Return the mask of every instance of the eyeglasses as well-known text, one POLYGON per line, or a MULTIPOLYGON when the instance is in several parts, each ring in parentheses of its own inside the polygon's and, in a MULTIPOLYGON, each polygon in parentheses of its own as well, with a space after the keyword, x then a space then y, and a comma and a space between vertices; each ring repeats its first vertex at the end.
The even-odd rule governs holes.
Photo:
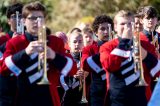
MULTIPOLYGON (((15 20, 16 19, 16 15, 11 15, 10 18, 15 20)), ((19 15, 18 18, 21 19, 22 17, 22 15, 19 15)))
POLYGON ((34 21, 38 19, 36 18, 44 19, 44 17, 42 16, 36 16, 38 17, 34 16, 30 16, 32 17, 28 17, 26 18, 32 21, 34 21))

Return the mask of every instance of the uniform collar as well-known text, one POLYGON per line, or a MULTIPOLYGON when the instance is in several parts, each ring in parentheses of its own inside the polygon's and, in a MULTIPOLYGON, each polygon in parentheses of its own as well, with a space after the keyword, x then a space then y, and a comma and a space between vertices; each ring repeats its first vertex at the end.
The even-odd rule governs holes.
POLYGON ((100 46, 106 42, 99 40, 97 40, 98 47, 99 46, 100 46))
POLYGON ((25 32, 26 37, 31 43, 31 41, 35 41, 38 40, 38 37, 27 32, 25 32))
MULTIPOLYGON (((144 29, 143 32, 149 40, 150 41, 152 41, 152 32, 150 32, 144 29)), ((155 36, 156 35, 156 31, 153 31, 153 35, 155 36)))
POLYGON ((71 53, 72 56, 75 61, 78 62, 80 61, 80 52, 78 53, 71 53))
POLYGON ((9 31, 8 34, 11 39, 12 37, 14 32, 13 31, 9 31))

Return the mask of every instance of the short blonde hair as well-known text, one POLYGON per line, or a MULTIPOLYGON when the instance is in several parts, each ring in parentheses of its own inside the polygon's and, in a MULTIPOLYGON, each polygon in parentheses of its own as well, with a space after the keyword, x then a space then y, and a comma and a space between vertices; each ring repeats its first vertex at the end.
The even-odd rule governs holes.
POLYGON ((126 10, 121 10, 115 15, 114 20, 114 24, 118 23, 117 22, 117 17, 125 17, 123 18, 133 17, 133 15, 130 11, 126 10))

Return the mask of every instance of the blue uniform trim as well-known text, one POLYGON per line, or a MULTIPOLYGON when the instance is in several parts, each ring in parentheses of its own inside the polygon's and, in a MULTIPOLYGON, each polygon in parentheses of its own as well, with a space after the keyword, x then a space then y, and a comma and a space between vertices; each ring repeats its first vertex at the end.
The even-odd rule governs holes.
POLYGON ((17 76, 22 72, 22 70, 14 64, 12 60, 12 56, 8 56, 5 60, 5 63, 8 68, 17 76))
POLYGON ((93 55, 95 56, 91 56, 87 58, 87 62, 88 64, 92 69, 93 70, 97 73, 101 72, 103 69, 102 70, 101 66, 100 66, 95 62, 98 61, 99 61, 99 59, 95 59, 97 55, 93 55))

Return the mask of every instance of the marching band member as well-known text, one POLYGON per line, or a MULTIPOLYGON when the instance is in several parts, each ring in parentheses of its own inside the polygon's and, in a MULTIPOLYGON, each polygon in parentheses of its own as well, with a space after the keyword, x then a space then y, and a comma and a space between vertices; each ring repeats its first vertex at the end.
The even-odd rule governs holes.
POLYGON ((79 106, 83 106, 85 105, 80 103, 82 96, 82 89, 79 89, 80 85, 80 83, 79 78, 83 76, 83 71, 81 69, 81 62, 80 64, 81 53, 83 45, 83 39, 80 29, 76 28, 73 28, 72 31, 68 37, 68 43, 70 50, 69 52, 72 56, 74 60, 77 64, 77 69, 78 69, 77 73, 73 76, 67 77, 65 79, 66 84, 67 84, 69 89, 65 91, 64 95, 62 99, 62 106, 72 106, 70 105, 79 106), (76 30, 73 30, 74 29, 76 30))
POLYGON ((16 33, 16 12, 19 12, 19 18, 21 19, 22 18, 21 15, 22 10, 23 6, 23 5, 19 3, 15 3, 17 4, 14 4, 8 7, 6 13, 7 19, 9 20, 7 20, 10 27, 10 31, 8 33, 7 32, 5 36, 1 36, 0 39, 1 52, 4 52, 5 50, 5 45, 6 41, 10 39, 11 37, 12 39, 13 33, 16 33))
POLYGON ((141 17, 140 16, 142 15, 138 14, 135 14, 134 17, 135 29, 136 30, 143 31, 143 26, 141 22, 141 17))
POLYGON ((135 72, 134 67, 135 61, 133 60, 132 53, 132 40, 133 36, 131 23, 133 22, 133 15, 129 12, 124 10, 120 10, 116 15, 114 19, 114 28, 117 33, 118 37, 118 38, 115 39, 106 43, 100 47, 100 60, 104 69, 106 72, 107 76, 109 76, 109 84, 110 82, 109 88, 109 92, 110 96, 109 97, 111 106, 147 106, 147 99, 148 101, 151 95, 150 84, 151 79, 157 75, 160 69, 159 70, 160 63, 157 59, 154 46, 144 40, 148 39, 144 36, 140 36, 140 42, 141 46, 140 50, 142 55, 138 57, 142 59, 143 65, 141 68, 144 68, 144 72, 137 70, 135 72), (148 85, 149 86, 135 86, 138 84, 140 75, 144 75, 144 79, 145 79, 148 85))
POLYGON ((141 18, 141 16, 143 13, 143 7, 139 7, 135 14, 134 13, 134 18, 135 30, 143 31, 143 26, 141 18))
MULTIPOLYGON (((140 12, 141 16, 141 20, 143 25, 143 31, 140 32, 140 35, 143 35, 147 37, 146 41, 149 41, 150 42, 155 46, 157 55, 158 55, 158 58, 160 58, 160 53, 159 55, 160 51, 160 47, 159 49, 160 45, 160 35, 155 29, 155 27, 158 21, 157 11, 154 7, 150 6, 146 6, 144 7, 143 8, 141 14, 140 12)), ((152 80, 151 86, 153 91, 155 85, 157 81, 156 81, 158 77, 153 81, 152 80)))
POLYGON ((83 37, 84 47, 89 46, 87 45, 92 45, 93 42, 94 44, 93 35, 93 31, 89 28, 87 27, 83 29, 82 32, 83 37))
MULTIPOLYGON (((17 89, 16 85, 17 81, 15 76, 12 75, 8 76, 2 76, 0 73, 0 105, 3 106, 13 106, 14 102, 13 102, 16 95, 16 89, 17 89)), ((16 12, 19 12, 19 17, 21 20, 21 14, 23 6, 21 3, 18 3, 11 5, 7 8, 6 15, 8 20, 7 20, 10 27, 10 31, 5 35, 0 37, 0 56, 1 54, 0 58, 2 58, 4 51, 5 53, 6 43, 7 41, 12 38, 13 35, 16 31, 16 12)))
POLYGON ((65 55, 64 43, 61 39, 54 36, 47 36, 47 69, 48 77, 50 84, 48 85, 37 85, 37 84, 41 79, 43 75, 43 69, 42 69, 38 71, 38 53, 40 53, 42 59, 43 57, 43 49, 44 51, 43 44, 45 44, 41 41, 38 41, 37 37, 38 31, 38 19, 42 19, 42 25, 45 21, 45 19, 46 13, 45 8, 41 3, 37 2, 32 2, 28 4, 26 4, 23 8, 22 15, 24 19, 24 23, 26 27, 26 33, 22 36, 18 36, 8 41, 6 45, 6 49, 2 63, 1 70, 0 68, 0 73, 5 76, 10 76, 8 75, 14 74, 17 78, 17 83, 18 89, 17 95, 15 99, 15 105, 18 106, 60 106, 60 102, 59 97, 56 86, 59 85, 59 79, 60 75, 66 76, 69 74, 75 74, 74 70, 77 70, 76 66, 71 58, 65 55))
POLYGON ((106 92, 106 76, 105 72, 102 68, 100 63, 99 52, 99 48, 103 43, 108 41, 109 40, 109 36, 108 29, 109 29, 108 24, 111 24, 111 27, 113 27, 113 23, 112 19, 108 16, 104 15, 98 15, 93 22, 92 27, 93 31, 97 37, 97 41, 91 45, 84 47, 82 51, 82 63, 83 69, 91 73, 91 77, 90 94, 90 102, 91 106, 103 106, 105 100, 106 92))
MULTIPOLYGON (((150 6, 146 6, 143 8, 143 12, 141 14, 141 18, 143 26, 143 30, 140 34, 140 35, 144 35, 149 39, 146 39, 146 40, 151 42, 153 45, 158 46, 160 45, 160 36, 158 32, 156 30, 155 32, 155 27, 158 21, 156 20, 158 20, 157 16, 157 14, 158 16, 157 11, 154 7, 150 6), (155 45, 156 41, 158 44, 159 45, 155 45)), ((160 52, 160 48, 158 47, 155 48, 158 49, 157 52, 160 52)))

